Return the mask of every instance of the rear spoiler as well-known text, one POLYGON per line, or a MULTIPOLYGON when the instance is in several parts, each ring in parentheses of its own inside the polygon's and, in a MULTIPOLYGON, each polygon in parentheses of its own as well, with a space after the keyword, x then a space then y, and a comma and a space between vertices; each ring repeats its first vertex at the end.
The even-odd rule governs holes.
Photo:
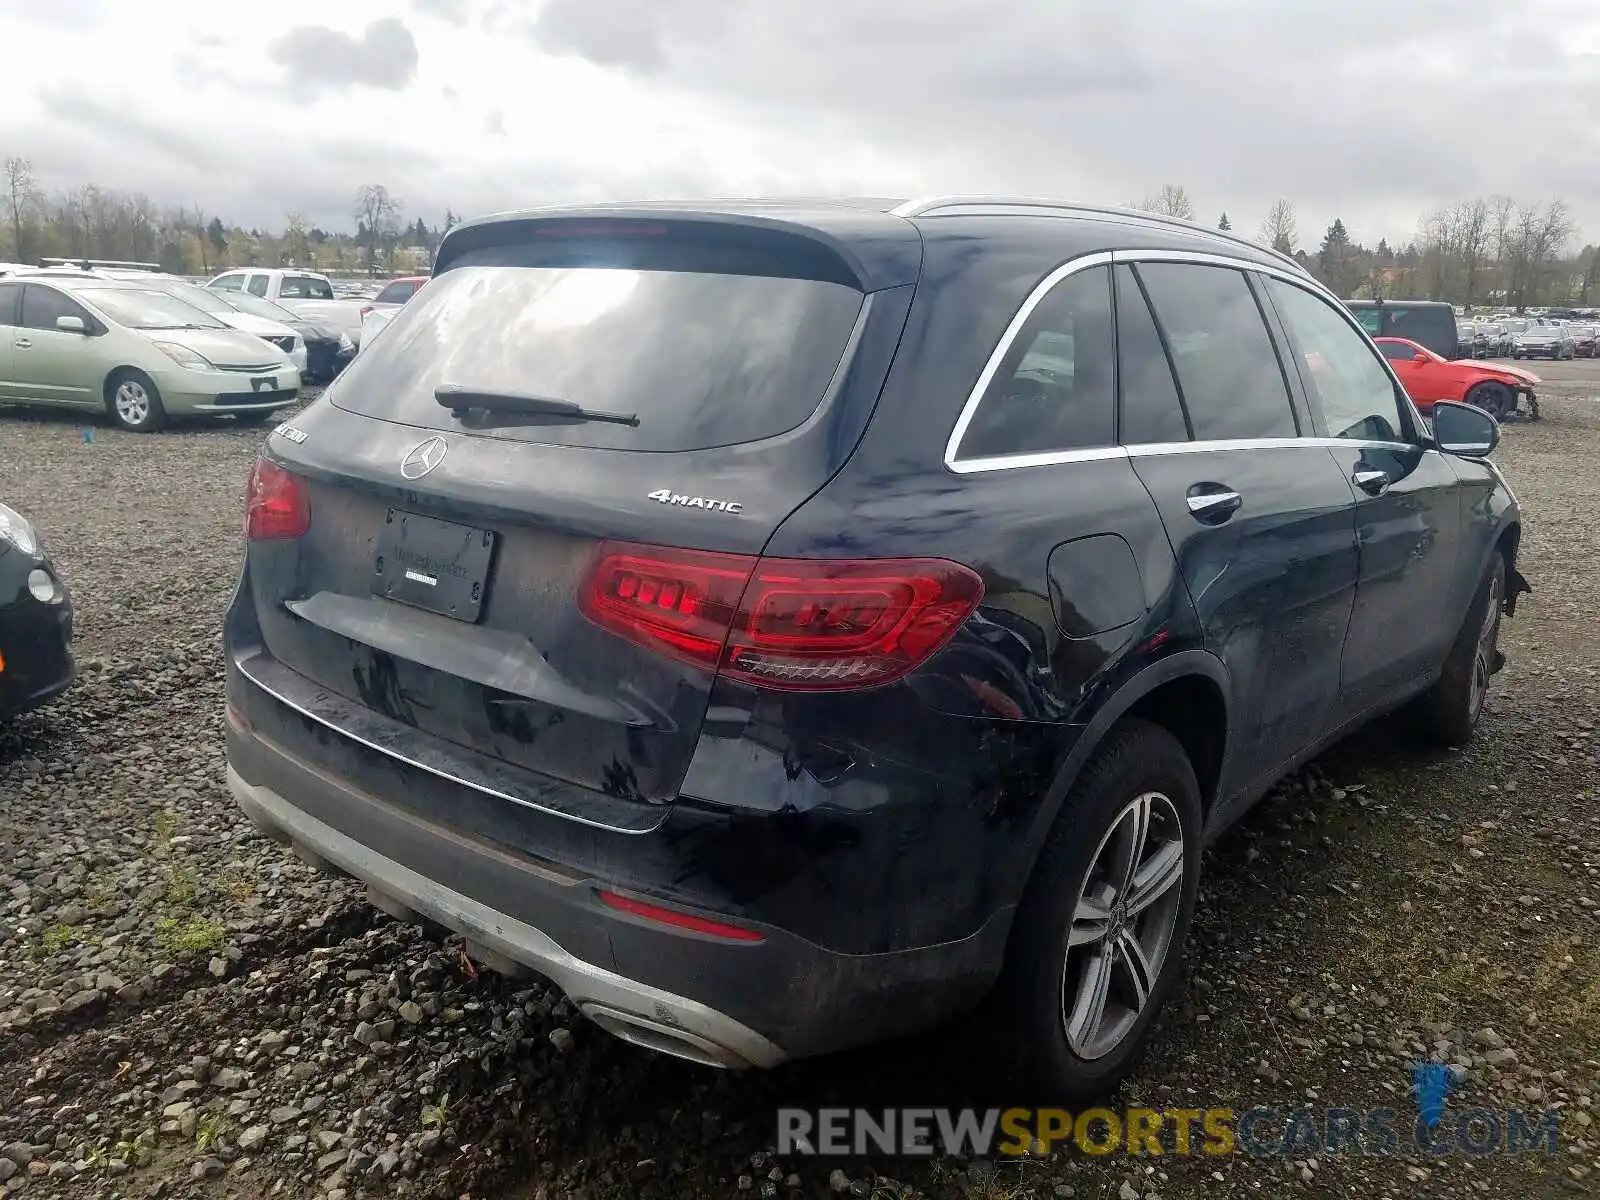
POLYGON ((633 244, 647 259, 670 248, 676 258, 701 247, 713 261, 745 252, 766 266, 758 272, 838 282, 866 292, 915 283, 921 270, 921 237, 913 224, 882 212, 822 205, 790 208, 782 205, 690 208, 671 205, 636 204, 533 210, 492 216, 455 226, 445 235, 436 254, 433 275, 438 276, 480 250, 512 246, 527 254, 528 265, 573 265, 593 259, 596 244, 612 242, 633 244))

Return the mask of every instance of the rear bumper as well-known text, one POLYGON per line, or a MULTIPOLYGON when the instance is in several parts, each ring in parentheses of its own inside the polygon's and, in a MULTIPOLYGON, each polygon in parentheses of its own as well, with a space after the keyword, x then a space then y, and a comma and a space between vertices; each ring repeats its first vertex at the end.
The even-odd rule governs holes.
MULTIPOLYGON (((247 728, 236 710, 228 726, 229 784, 240 806, 269 835, 292 844, 302 856, 364 881, 376 906, 401 919, 424 918, 466 937, 471 955, 495 969, 515 974, 525 968, 551 979, 591 1019, 619 1037, 659 1051, 718 1067, 761 1067, 926 1029, 976 1003, 992 981, 1009 927, 1009 911, 996 914, 978 933, 957 942, 877 954, 840 954, 779 928, 673 904, 680 912, 733 922, 761 936, 761 941, 737 941, 663 925, 608 907, 600 898, 602 887, 652 902, 652 892, 623 882, 653 850, 654 833, 616 834, 601 857, 616 869, 605 873, 555 862, 444 823, 396 801, 418 781, 403 764, 362 774, 359 783, 307 760, 261 729, 247 728)), ((231 669, 230 696, 252 685, 231 669)), ((258 691, 246 711, 271 700, 258 691)))
MULTIPOLYGON (((557 985, 589 1017, 618 1035, 677 1055, 720 1067, 775 1066, 787 1056, 770 1040, 731 1017, 697 1001, 650 986, 570 954, 541 929, 410 868, 307 813, 268 788, 250 785, 230 766, 227 779, 237 803, 266 832, 366 883, 373 903, 399 920, 425 918, 463 935, 492 965, 529 967, 557 985)), ((460 846, 455 853, 465 860, 472 852, 460 846)))

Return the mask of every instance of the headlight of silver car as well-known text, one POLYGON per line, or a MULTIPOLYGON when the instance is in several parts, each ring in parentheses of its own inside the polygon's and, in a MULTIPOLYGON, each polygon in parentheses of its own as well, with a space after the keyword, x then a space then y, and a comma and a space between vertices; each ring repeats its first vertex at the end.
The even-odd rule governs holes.
POLYGON ((37 555, 39 548, 37 536, 31 524, 17 512, 4 504, 0 504, 0 554, 13 546, 29 556, 37 555))
POLYGON ((202 371, 215 370, 213 364, 196 352, 189 348, 176 343, 155 340, 152 345, 178 365, 187 369, 202 371))

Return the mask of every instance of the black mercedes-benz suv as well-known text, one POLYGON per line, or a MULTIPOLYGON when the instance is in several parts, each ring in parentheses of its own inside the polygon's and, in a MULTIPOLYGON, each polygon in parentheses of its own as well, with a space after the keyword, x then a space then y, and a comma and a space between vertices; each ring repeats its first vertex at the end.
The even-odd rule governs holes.
POLYGON ((1518 592, 1519 509, 1489 455, 1499 431, 1479 409, 1440 403, 1429 431, 1351 313, 1292 261, 1233 237, 1160 217, 1041 201, 959 198, 896 205, 838 202, 610 206, 525 212, 457 226, 442 243, 432 281, 320 399, 271 435, 248 485, 246 564, 226 621, 230 786, 251 817, 313 861, 364 880, 379 908, 458 931, 481 963, 548 976, 597 1024, 633 1042, 714 1065, 766 1065, 928 1027, 967 1010, 1057 1095, 1093 1092, 1124 1071, 1173 981, 1197 892, 1202 848, 1286 772, 1363 721, 1404 705, 1417 727, 1455 744, 1471 737, 1518 592))

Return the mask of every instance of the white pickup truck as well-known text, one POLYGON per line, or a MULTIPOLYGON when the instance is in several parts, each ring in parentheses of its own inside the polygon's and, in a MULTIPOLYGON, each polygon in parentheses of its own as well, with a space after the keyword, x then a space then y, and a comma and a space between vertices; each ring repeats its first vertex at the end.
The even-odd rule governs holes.
POLYGON ((242 292, 272 301, 308 319, 334 326, 347 335, 356 346, 360 343, 363 306, 370 302, 357 298, 337 298, 331 282, 325 275, 292 268, 250 268, 230 271, 218 275, 207 282, 205 287, 226 292, 242 292))

